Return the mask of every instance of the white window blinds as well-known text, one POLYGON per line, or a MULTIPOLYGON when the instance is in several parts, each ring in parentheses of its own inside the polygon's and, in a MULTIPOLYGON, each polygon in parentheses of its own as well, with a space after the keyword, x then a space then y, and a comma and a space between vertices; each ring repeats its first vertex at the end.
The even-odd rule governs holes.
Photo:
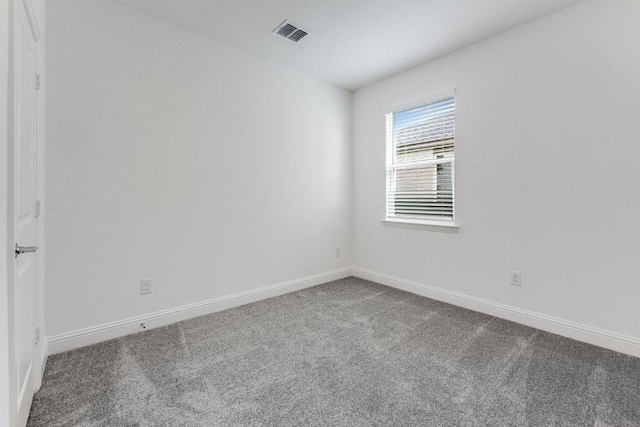
POLYGON ((455 130, 455 98, 451 96, 441 100, 412 108, 387 114, 387 218, 391 219, 454 220, 454 152, 455 130))

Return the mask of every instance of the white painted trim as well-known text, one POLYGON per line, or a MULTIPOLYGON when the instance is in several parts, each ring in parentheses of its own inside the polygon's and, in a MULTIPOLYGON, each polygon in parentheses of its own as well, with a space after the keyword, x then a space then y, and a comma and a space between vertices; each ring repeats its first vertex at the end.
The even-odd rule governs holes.
POLYGON ((39 390, 42 384, 42 379, 43 381, 47 361, 49 353, 48 352, 48 339, 44 337, 41 338, 39 360, 38 358, 39 366, 38 376, 36 379, 38 383, 37 389, 39 390))
POLYGON ((616 333, 527 310, 439 288, 360 268, 355 267, 341 269, 329 272, 196 303, 66 333, 46 338, 43 343, 42 362, 43 369, 49 354, 55 354, 135 333, 140 332, 140 323, 145 322, 146 328, 151 329, 168 325, 177 322, 296 291, 353 275, 360 278, 480 312, 512 321, 542 330, 637 357, 640 357, 640 339, 616 333))
POLYGON ((352 271, 354 276, 444 302, 505 319, 556 334, 630 355, 640 357, 640 339, 546 315, 467 295, 431 286, 360 268, 353 268, 352 271))
POLYGON ((251 290, 196 303, 100 325, 57 335, 47 338, 49 354, 55 354, 135 333, 141 332, 140 323, 144 322, 147 330, 164 326, 184 320, 243 305, 336 280, 351 276, 351 268, 344 268, 338 270, 251 290))
POLYGON ((31 0, 22 0, 30 26, 36 44, 39 40, 41 34, 36 16, 35 9, 33 4, 31 0))
POLYGON ((387 227, 401 228, 428 231, 433 231, 449 233, 459 233, 459 227, 456 223, 452 222, 423 221, 417 220, 389 219, 382 220, 382 224, 387 227))
POLYGON ((36 28, 37 33, 36 40, 38 58, 37 62, 38 72, 40 76, 40 87, 37 93, 37 131, 36 135, 37 149, 37 199, 40 203, 37 221, 37 244, 39 248, 36 254, 37 262, 36 317, 36 327, 40 327, 40 341, 36 349, 37 353, 35 374, 36 378, 36 391, 41 388, 47 356, 47 350, 45 312, 45 258, 46 254, 45 227, 46 209, 45 202, 45 158, 46 136, 46 93, 47 89, 46 80, 46 29, 43 21, 45 16, 45 0, 40 0, 40 15, 36 14, 31 0, 27 0, 32 9, 29 13, 30 21, 36 28))
POLYGON ((387 114, 392 113, 399 112, 414 108, 428 104, 438 102, 456 96, 456 88, 453 87, 433 93, 390 105, 386 107, 387 114))
POLYGON ((10 181, 9 177, 11 152, 9 146, 12 117, 11 105, 8 101, 11 97, 12 90, 9 81, 13 68, 12 57, 9 52, 9 47, 13 45, 13 33, 10 29, 13 18, 13 4, 6 1, 0 1, 0 426, 13 426, 14 410, 13 412, 14 398, 12 378, 13 355, 13 326, 11 316, 12 296, 11 292, 12 282, 10 278, 13 274, 12 269, 13 262, 10 258, 10 243, 13 238, 10 228, 12 229, 13 206, 9 195, 10 181))

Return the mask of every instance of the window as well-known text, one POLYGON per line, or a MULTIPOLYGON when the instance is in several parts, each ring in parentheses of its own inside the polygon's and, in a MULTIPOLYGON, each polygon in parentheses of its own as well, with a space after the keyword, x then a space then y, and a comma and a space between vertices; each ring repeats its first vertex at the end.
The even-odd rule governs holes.
POLYGON ((447 96, 441 97, 436 101, 387 114, 387 220, 416 222, 420 221, 453 222, 454 218, 455 98, 452 93, 447 96))

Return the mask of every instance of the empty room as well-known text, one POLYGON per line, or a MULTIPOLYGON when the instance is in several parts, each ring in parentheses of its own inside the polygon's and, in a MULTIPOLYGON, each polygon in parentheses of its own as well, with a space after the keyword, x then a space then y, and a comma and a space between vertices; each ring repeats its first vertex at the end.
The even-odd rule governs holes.
POLYGON ((0 419, 0 426, 640 426, 640 0, 0 0, 0 419))

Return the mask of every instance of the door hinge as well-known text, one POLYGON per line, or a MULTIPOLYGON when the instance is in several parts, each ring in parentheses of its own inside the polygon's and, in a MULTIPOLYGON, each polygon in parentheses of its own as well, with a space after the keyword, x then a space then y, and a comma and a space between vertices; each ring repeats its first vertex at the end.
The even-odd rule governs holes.
POLYGON ((40 327, 36 327, 35 330, 35 345, 38 345, 40 340, 40 327))
POLYGON ((41 88, 41 77, 40 73, 35 73, 35 90, 39 91, 41 88))
POLYGON ((41 213, 41 202, 42 201, 38 200, 36 201, 35 202, 34 211, 34 215, 35 217, 39 217, 41 213))

